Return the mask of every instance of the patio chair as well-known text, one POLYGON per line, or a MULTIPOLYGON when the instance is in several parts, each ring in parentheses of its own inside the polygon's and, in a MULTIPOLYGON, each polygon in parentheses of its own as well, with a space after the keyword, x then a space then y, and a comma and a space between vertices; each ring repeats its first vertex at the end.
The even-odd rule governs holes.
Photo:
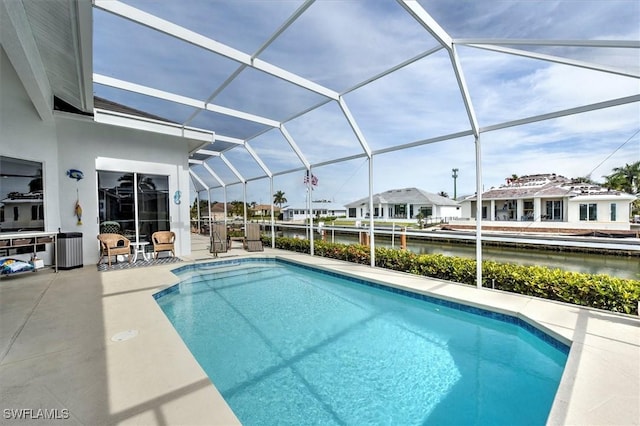
POLYGON ((116 234, 120 234, 121 232, 121 227, 119 223, 114 221, 105 221, 100 224, 100 233, 103 234, 111 233, 116 234))
POLYGON ((246 250, 251 252, 260 251, 264 250, 261 238, 260 229, 260 225, 256 223, 247 224, 247 234, 245 246, 246 250))
POLYGON ((175 251, 174 247, 175 237, 175 233, 171 231, 157 231, 152 234, 152 239, 154 250, 154 258, 157 259, 160 252, 165 251, 170 251, 175 258, 175 251))
POLYGON ((96 236, 100 242, 101 254, 98 264, 100 264, 105 256, 107 256, 109 268, 111 265, 111 257, 116 255, 116 263, 117 261, 117 255, 128 255, 128 262, 131 263, 132 258, 130 248, 130 240, 122 235, 113 233, 103 233, 96 236))
POLYGON ((211 236, 210 247, 210 252, 215 254, 220 253, 225 253, 228 249, 228 243, 229 243, 227 231, 227 227, 223 224, 214 224, 213 231, 211 236))

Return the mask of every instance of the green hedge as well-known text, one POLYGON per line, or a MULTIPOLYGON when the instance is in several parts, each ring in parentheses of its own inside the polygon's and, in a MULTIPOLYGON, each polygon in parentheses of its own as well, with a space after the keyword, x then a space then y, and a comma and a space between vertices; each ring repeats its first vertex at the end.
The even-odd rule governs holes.
MULTIPOLYGON (((638 314, 638 302, 640 298, 640 281, 613 277, 602 274, 590 274, 570 272, 539 266, 529 266, 483 261, 482 271, 484 287, 491 287, 493 283, 496 289, 553 300, 629 314, 638 314)), ((417 254, 409 251, 384 248, 376 248, 376 266, 421 275, 472 285, 476 284, 476 261, 472 259, 446 256, 438 254, 417 254)), ((370 250, 369 246, 330 243, 319 240, 314 243, 315 255, 370 265, 370 250)), ((280 237, 275 239, 275 248, 304 253, 310 253, 310 242, 306 240, 280 237)), ((271 245, 270 239, 266 238, 265 243, 271 245)))

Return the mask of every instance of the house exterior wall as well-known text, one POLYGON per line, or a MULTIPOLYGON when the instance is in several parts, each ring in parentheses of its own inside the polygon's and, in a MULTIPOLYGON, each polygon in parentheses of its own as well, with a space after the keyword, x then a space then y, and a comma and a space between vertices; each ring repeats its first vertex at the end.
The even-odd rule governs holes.
POLYGON ((69 229, 86 233, 90 238, 85 237, 84 252, 85 263, 98 260, 98 246, 95 237, 99 232, 97 220, 98 216, 97 170, 132 172, 165 175, 169 177, 169 203, 170 229, 176 233, 176 254, 190 253, 189 202, 177 204, 173 201, 173 196, 178 189, 183 194, 189 194, 188 177, 188 151, 173 137, 106 125, 74 118, 57 117, 59 164, 61 171, 73 168, 84 171, 85 178, 77 182, 61 172, 59 180, 62 229, 69 229), (83 222, 83 226, 79 229, 72 214, 63 214, 67 211, 72 212, 76 199, 76 186, 79 191, 79 198, 86 218, 83 222))
MULTIPOLYGON (((300 221, 308 219, 308 209, 298 208, 287 208, 282 210, 283 216, 283 220, 288 221, 300 221)), ((314 221, 319 215, 323 217, 328 216, 343 217, 347 215, 347 209, 338 210, 334 209, 329 209, 320 207, 318 208, 314 208, 312 209, 314 221)))
MULTIPOLYGON (((457 206, 444 206, 425 204, 403 204, 406 214, 402 215, 394 215, 394 206, 400 204, 392 204, 385 203, 381 204, 374 204, 374 214, 377 210, 378 214, 373 216, 378 220, 400 221, 398 220, 414 221, 422 208, 432 207, 432 212, 431 217, 436 218, 460 218, 462 215, 462 209, 457 206)), ((368 206, 364 206, 355 208, 356 216, 350 216, 351 218, 364 219, 368 218, 369 210, 368 206)))
POLYGON ((570 222, 581 222, 590 223, 594 225, 606 227, 615 226, 621 224, 629 227, 630 205, 627 201, 611 199, 601 200, 577 197, 581 199, 573 199, 568 202, 568 217, 570 222), (580 204, 596 204, 597 217, 595 221, 591 220, 580 220, 580 204), (612 203, 616 205, 615 210, 615 221, 611 220, 612 203))
POLYGON ((443 218, 460 218, 462 213, 461 207, 457 206, 436 206, 437 212, 435 216, 443 218))
POLYGON ((3 49, 0 46, 0 155, 43 163, 44 202, 45 208, 44 226, 47 231, 57 230, 60 225, 59 195, 58 191, 57 178, 59 174, 58 160, 57 141, 54 122, 42 122, 15 71, 3 49))
POLYGON ((171 230, 176 231, 176 255, 190 254, 188 148, 180 138, 95 123, 91 118, 57 112, 51 122, 42 122, 7 57, 2 50, 0 60, 0 85, 2 92, 0 99, 0 155, 40 162, 43 164, 45 231, 83 232, 83 261, 85 265, 97 262, 99 257, 98 235, 98 216, 97 169, 161 174, 169 176, 171 230), (84 179, 77 181, 66 176, 66 170, 74 168, 84 172, 84 179), (73 211, 78 199, 83 209, 82 225, 78 225, 73 211), (176 190, 180 190, 183 195, 180 205, 173 202, 173 196, 176 190))
MULTIPOLYGON (((630 230, 630 225, 629 221, 630 209, 629 199, 613 196, 583 196, 572 198, 534 198, 534 221, 508 220, 500 220, 501 210, 498 210, 498 220, 491 218, 489 213, 482 222, 487 226, 514 227, 528 226, 555 229, 591 229, 614 230, 630 230), (562 201, 562 220, 541 219, 546 213, 546 201, 562 201), (580 220, 580 204, 597 204, 597 220, 580 220), (615 221, 611 221, 611 204, 615 204, 616 216, 615 221)), ((460 223, 469 224, 469 219, 475 222, 475 200, 466 200, 461 203, 462 218, 467 220, 460 223)), ((502 206, 505 200, 483 200, 482 206, 491 212, 492 201, 495 206, 502 206)))

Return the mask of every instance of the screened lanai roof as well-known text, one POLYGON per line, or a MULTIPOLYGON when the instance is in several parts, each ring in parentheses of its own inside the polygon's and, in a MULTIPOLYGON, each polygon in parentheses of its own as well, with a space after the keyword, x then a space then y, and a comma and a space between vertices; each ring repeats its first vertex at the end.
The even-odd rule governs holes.
MULTIPOLYGON (((343 203, 364 196, 370 175, 362 165, 373 158, 377 193, 391 188, 415 186, 434 192, 448 189, 451 168, 459 168, 461 193, 473 193, 475 177, 483 175, 489 186, 501 183, 506 174, 558 173, 575 178, 593 172, 597 179, 615 166, 637 161, 640 139, 640 29, 640 2, 635 0, 609 1, 496 1, 468 2, 444 0, 253 1, 193 0, 149 1, 145 0, 43 1, 1 1, 3 29, 13 26, 13 32, 3 32, 3 46, 19 70, 41 117, 51 115, 47 84, 56 97, 106 123, 183 136, 192 151, 190 161, 198 190, 297 174, 296 181, 311 167, 324 188, 332 187, 331 193, 317 194, 329 200, 344 192, 343 203), (473 152, 477 137, 485 141, 483 154, 473 152), (479 157, 491 167, 474 169, 479 157), (566 164, 581 162, 585 165, 566 170, 566 164), (540 154, 555 153, 553 160, 540 154)), ((297 187, 286 191, 289 200, 299 192, 297 187)))
MULTIPOLYGON (((190 157, 196 186, 218 187, 391 152, 439 142, 467 140, 472 143, 479 134, 581 113, 630 105, 637 113, 640 96, 640 5, 635 1, 579 2, 575 1, 485 1, 481 2, 361 0, 337 1, 219 1, 189 0, 156 2, 133 0, 93 0, 93 89, 96 96, 178 123, 187 131, 186 136, 202 142, 190 157), (559 96, 550 99, 546 94, 556 91, 559 96), (599 84, 604 90, 588 90, 599 84)), ((96 121, 110 113, 96 109, 96 121)))

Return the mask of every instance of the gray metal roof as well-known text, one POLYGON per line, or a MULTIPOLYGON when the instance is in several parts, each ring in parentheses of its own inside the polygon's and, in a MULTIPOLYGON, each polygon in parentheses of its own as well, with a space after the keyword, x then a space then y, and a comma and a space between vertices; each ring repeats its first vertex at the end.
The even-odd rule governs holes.
MULTIPOLYGON (((374 206, 381 204, 417 204, 426 205, 449 206, 458 206, 459 203, 449 198, 445 197, 416 188, 403 188, 401 189, 394 189, 379 193, 373 195, 373 200, 374 206)), ((369 199, 370 198, 366 197, 350 203, 345 206, 350 208, 368 205, 369 199)))

